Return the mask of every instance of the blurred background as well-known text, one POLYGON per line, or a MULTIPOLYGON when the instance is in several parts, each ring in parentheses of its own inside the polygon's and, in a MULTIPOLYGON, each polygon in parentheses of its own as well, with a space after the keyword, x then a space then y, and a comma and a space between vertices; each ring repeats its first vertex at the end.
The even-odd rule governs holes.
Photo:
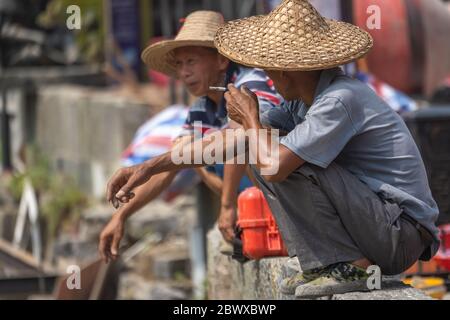
MULTIPOLYGON (((176 299, 235 298, 225 270, 215 270, 229 263, 217 256, 216 248, 208 249, 208 242, 220 243, 220 234, 206 236, 214 226, 218 211, 218 199, 190 172, 185 173, 157 200, 146 206, 128 221, 121 261, 107 266, 99 262, 97 251, 98 235, 115 210, 104 199, 106 181, 118 167, 139 163, 167 151, 171 140, 181 128, 193 99, 177 80, 147 69, 140 59, 141 51, 151 43, 174 37, 189 13, 203 9, 219 11, 228 20, 270 12, 280 1, 269 0, 0 0, 0 157, 1 161, 0 192, 0 299, 56 298, 61 299, 176 299), (68 291, 64 282, 71 273, 68 266, 80 266, 82 277, 82 290, 68 291), (80 16, 80 26, 74 18, 78 9, 80 16)), ((433 194, 441 210, 439 225, 445 226, 450 220, 450 0, 313 0, 313 4, 327 17, 357 24, 371 33, 376 46, 365 59, 344 67, 346 72, 367 83, 405 119, 422 153, 427 169, 433 194), (381 28, 375 28, 368 22, 376 11, 370 11, 371 4, 380 7, 381 28)), ((434 296, 443 297, 448 285, 448 250, 445 246, 441 260, 417 265, 407 273, 423 280, 433 276, 432 289, 439 292, 434 296)))

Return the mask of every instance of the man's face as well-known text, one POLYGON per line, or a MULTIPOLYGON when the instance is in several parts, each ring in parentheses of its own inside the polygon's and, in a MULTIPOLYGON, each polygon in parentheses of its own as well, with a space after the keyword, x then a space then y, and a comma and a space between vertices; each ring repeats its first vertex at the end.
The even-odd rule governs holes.
POLYGON ((288 79, 285 74, 284 75, 282 71, 274 70, 265 70, 266 73, 273 82, 276 90, 283 98, 287 100, 291 100, 289 90, 290 92, 290 83, 288 79))
POLYGON ((289 72, 285 71, 265 70, 266 74, 272 79, 275 87, 278 93, 282 95, 285 100, 290 101, 300 99, 302 92, 304 93, 309 90, 313 90, 314 94, 317 83, 318 84, 322 70, 312 71, 295 71, 289 72))
POLYGON ((229 63, 227 59, 211 49, 200 47, 182 47, 174 50, 176 69, 178 78, 184 83, 191 94, 198 97, 207 95, 210 86, 223 86, 224 76, 229 63))

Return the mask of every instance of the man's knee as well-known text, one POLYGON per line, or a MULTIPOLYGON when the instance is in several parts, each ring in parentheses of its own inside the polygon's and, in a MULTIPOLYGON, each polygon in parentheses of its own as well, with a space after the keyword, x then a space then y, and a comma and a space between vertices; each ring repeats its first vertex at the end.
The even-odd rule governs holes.
POLYGON ((414 244, 405 242, 400 245, 397 254, 388 261, 384 261, 381 263, 377 264, 380 268, 383 274, 388 276, 397 275, 402 273, 406 271, 414 265, 419 259, 423 252, 424 248, 422 244, 414 244))

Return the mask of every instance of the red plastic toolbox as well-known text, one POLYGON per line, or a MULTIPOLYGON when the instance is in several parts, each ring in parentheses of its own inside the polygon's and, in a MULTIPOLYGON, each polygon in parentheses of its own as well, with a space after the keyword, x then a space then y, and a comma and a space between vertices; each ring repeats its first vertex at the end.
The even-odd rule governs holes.
POLYGON ((262 192, 257 187, 252 187, 242 192, 238 199, 238 206, 239 214, 238 225, 242 231, 241 237, 243 248, 243 254, 250 259, 260 259, 265 257, 284 256, 289 256, 283 242, 277 225, 271 212, 267 202, 262 192))

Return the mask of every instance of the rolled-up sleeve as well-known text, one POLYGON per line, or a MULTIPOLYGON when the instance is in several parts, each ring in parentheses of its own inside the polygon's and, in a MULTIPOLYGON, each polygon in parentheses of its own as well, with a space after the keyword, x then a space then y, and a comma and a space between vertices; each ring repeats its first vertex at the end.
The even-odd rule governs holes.
POLYGON ((281 139, 280 143, 289 149, 307 162, 326 169, 335 159, 354 135, 357 131, 353 123, 346 107, 339 99, 332 97, 320 97, 314 104, 306 115, 304 121, 296 126, 289 134, 281 139))

